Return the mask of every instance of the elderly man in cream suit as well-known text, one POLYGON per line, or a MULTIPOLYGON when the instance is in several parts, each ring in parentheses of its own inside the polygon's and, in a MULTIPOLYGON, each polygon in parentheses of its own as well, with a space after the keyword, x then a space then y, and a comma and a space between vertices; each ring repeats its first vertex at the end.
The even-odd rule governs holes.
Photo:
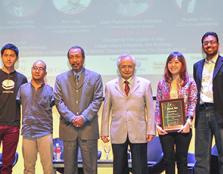
POLYGON ((118 59, 117 64, 120 75, 120 77, 111 81, 106 84, 105 91, 105 98, 102 117, 101 128, 101 138, 104 143, 108 143, 111 138, 112 147, 114 160, 113 165, 113 174, 128 174, 128 167, 127 150, 129 144, 132 156, 132 164, 133 174, 147 174, 147 141, 151 141, 155 134, 155 127, 154 112, 152 94, 151 86, 150 81, 143 78, 138 77, 134 76, 136 63, 134 57, 130 55, 121 55, 118 59), (109 137, 109 126, 110 127, 110 139, 109 137), (111 125, 109 125, 111 119, 111 125))
POLYGON ((77 174, 77 153, 78 145, 80 148, 83 161, 83 168, 84 174, 97 174, 97 141, 99 137, 98 122, 98 117, 97 113, 101 105, 103 98, 103 90, 102 79, 100 75, 83 67, 85 58, 84 50, 78 46, 74 46, 69 49, 67 54, 69 63, 73 69, 68 71, 57 76, 55 86, 55 97, 56 105, 61 117, 60 122, 60 126, 59 130, 60 138, 64 140, 64 174, 77 174))

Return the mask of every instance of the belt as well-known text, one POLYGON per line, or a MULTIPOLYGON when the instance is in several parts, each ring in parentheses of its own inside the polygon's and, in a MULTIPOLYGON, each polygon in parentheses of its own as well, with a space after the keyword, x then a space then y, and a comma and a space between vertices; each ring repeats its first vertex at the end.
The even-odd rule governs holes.
POLYGON ((214 103, 204 103, 199 105, 199 109, 209 109, 214 107, 214 103))

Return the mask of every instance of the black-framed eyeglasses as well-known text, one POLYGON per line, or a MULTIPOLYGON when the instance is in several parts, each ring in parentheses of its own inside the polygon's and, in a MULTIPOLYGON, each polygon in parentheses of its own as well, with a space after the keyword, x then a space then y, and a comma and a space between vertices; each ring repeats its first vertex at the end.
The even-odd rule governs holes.
POLYGON ((204 41, 203 44, 205 46, 209 45, 208 44, 212 45, 217 44, 217 41, 211 40, 213 41, 204 41))
POLYGON ((38 70, 39 71, 45 71, 45 69, 46 68, 42 67, 33 66, 32 69, 36 71, 38 70))

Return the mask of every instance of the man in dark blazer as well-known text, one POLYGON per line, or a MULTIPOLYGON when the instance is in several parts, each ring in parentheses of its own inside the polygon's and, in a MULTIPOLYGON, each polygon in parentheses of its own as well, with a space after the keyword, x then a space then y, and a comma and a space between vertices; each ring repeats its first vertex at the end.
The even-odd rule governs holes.
POLYGON ((69 63, 73 69, 68 71, 57 76, 55 86, 55 97, 56 105, 61 117, 60 122, 59 133, 60 137, 64 142, 64 170, 65 174, 77 174, 77 152, 78 146, 80 147, 83 160, 83 168, 84 174, 97 174, 97 139, 99 138, 98 121, 98 116, 97 114, 102 102, 103 98, 103 90, 102 79, 100 75, 92 71, 85 69, 84 66, 85 54, 83 49, 78 46, 74 46, 69 49, 67 55, 69 63))
POLYGON ((210 158, 212 142, 213 135, 214 135, 216 144, 218 150, 219 156, 219 173, 223 174, 223 57, 220 56, 218 52, 219 46, 219 42, 217 34, 213 32, 208 32, 203 35, 201 40, 202 44, 202 49, 206 56, 205 58, 195 63, 194 68, 194 78, 196 82, 198 90, 198 100, 196 110, 195 133, 195 155, 196 159, 195 170, 195 174, 210 174, 210 158))

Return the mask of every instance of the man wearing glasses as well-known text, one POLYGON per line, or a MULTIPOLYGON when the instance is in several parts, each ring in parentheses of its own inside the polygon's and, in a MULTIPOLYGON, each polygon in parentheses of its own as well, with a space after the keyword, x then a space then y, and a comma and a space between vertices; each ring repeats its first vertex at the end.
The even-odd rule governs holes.
POLYGON ((217 148, 219 156, 218 155, 219 163, 219 173, 223 174, 223 106, 223 57, 220 56, 218 52, 219 48, 219 42, 217 34, 213 32, 206 32, 201 39, 203 52, 206 54, 206 58, 199 61, 194 65, 194 78, 196 82, 198 91, 198 100, 196 110, 195 133, 195 153, 196 161, 195 170, 195 174, 206 174, 210 173, 210 158, 211 150, 213 135, 214 135, 217 148))
POLYGON ((19 90, 17 95, 17 99, 22 105, 22 111, 23 115, 22 124, 22 133, 23 139, 22 144, 24 163, 24 174, 35 174, 35 166, 37 158, 37 154, 39 151, 40 158, 43 168, 44 174, 53 174, 52 157, 52 146, 53 148, 52 141, 53 126, 52 119, 52 106, 54 105, 53 88, 46 84, 45 85, 44 79, 47 73, 46 70, 46 64, 42 60, 38 60, 33 64, 31 72, 32 76, 31 82, 25 84, 21 86, 19 90))

